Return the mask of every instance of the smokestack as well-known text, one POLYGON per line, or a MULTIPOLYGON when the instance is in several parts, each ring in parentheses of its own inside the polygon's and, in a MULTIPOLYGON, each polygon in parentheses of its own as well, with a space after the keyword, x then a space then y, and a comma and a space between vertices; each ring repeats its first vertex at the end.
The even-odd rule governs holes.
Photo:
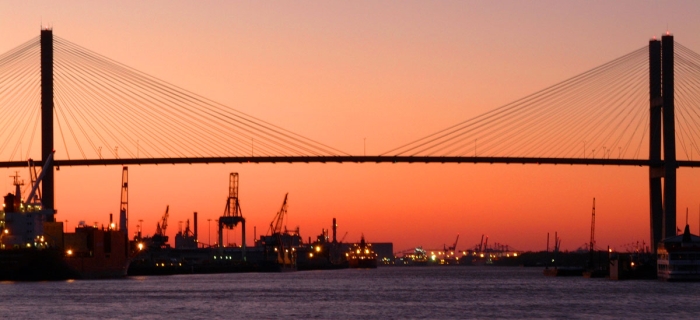
POLYGON ((333 218, 332 234, 333 242, 333 243, 337 243, 336 237, 336 233, 337 229, 336 218, 333 218))
POLYGON ((195 241, 198 241, 198 223, 197 212, 194 212, 194 235, 195 241))

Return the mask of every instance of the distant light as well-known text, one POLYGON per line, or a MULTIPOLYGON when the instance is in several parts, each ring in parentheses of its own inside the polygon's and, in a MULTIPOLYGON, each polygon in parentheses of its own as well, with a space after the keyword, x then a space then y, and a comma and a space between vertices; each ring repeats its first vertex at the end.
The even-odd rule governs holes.
POLYGON ((142 243, 138 243, 138 247, 139 251, 143 250, 144 244, 142 243))
MULTIPOLYGON (((309 253, 309 257, 312 258, 313 257, 313 253, 309 253)), ((346 255, 347 255, 347 254, 346 253, 346 255)))
POLYGON ((635 263, 633 262, 631 262, 631 267, 634 267, 635 265, 635 263))
POLYGON ((516 257, 519 255, 517 253, 513 253, 513 256, 516 257))
POLYGON ((68 249, 66 253, 67 253, 68 256, 71 256, 73 253, 74 252, 70 249, 68 249))
POLYGON ((320 246, 316 246, 315 249, 316 252, 320 252, 321 251, 321 247, 320 246))
POLYGON ((670 31, 668 29, 666 32, 666 35, 670 35, 670 31))
POLYGON ((5 229, 4 232, 5 234, 9 234, 9 229, 5 229))

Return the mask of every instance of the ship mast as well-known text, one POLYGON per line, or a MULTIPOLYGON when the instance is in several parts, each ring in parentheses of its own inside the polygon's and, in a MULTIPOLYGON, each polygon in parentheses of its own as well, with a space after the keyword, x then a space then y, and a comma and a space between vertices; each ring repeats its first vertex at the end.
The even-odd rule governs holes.
POLYGON ((594 249, 595 241, 594 237, 595 233, 595 198, 593 198, 592 218, 591 227, 591 232, 589 248, 589 255, 590 253, 589 262, 589 266, 593 268, 593 263, 594 249))

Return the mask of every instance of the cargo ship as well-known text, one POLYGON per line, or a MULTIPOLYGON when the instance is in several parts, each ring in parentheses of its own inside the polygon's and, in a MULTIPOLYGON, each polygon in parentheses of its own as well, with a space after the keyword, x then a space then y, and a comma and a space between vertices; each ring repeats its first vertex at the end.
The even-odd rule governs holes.
POLYGON ((77 227, 73 233, 65 232, 63 223, 53 221, 54 209, 44 208, 36 192, 41 177, 32 185, 32 190, 26 200, 22 201, 19 177, 14 175, 15 194, 9 193, 4 197, 3 207, 0 213, 0 280, 23 281, 32 281, 78 279, 117 278, 125 276, 130 259, 130 251, 126 233, 116 228, 115 224, 111 222, 107 228, 94 226, 88 226, 83 223, 77 227))
POLYGON ((31 281, 77 279, 100 279, 125 277, 130 260, 128 242, 124 233, 113 228, 99 228, 95 226, 80 225, 72 232, 63 232, 63 223, 42 221, 46 215, 42 210, 15 212, 5 196, 5 208, 0 215, 0 226, 3 231, 0 240, 0 280, 31 281))
POLYGON ((351 247, 349 252, 346 255, 350 268, 377 268, 377 255, 372 248, 372 245, 365 241, 364 235, 362 235, 360 243, 356 243, 351 247))

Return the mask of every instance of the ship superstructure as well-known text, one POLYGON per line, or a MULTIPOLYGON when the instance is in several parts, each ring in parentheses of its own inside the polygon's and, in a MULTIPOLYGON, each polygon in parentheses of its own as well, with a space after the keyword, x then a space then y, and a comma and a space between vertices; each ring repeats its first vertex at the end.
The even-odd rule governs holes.
POLYGON ((372 248, 372 244, 366 242, 364 236, 362 234, 360 243, 355 243, 346 254, 350 268, 377 268, 377 255, 372 248))

